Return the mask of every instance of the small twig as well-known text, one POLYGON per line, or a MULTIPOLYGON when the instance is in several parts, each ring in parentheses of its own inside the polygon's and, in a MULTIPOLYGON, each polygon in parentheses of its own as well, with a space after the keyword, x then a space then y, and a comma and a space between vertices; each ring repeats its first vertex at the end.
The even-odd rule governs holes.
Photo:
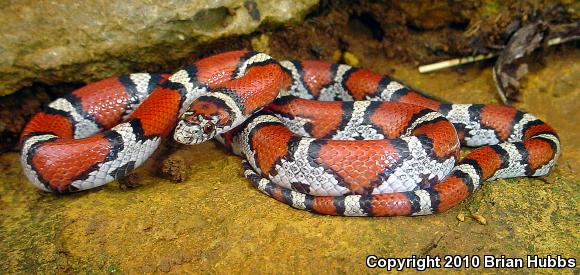
MULTIPOLYGON (((475 62, 483 60, 490 59, 499 55, 499 52, 492 52, 492 53, 476 55, 476 56, 460 58, 443 61, 426 65, 419 66, 418 70, 421 73, 425 73, 443 69, 456 66, 475 62)), ((563 43, 568 41, 571 39, 563 39, 559 37, 548 40, 548 45, 551 46, 563 43)))
MULTIPOLYGON (((548 41, 548 45, 551 46, 563 43, 568 41, 572 39, 564 39, 560 37, 556 37, 556 38, 551 39, 548 41)), ((578 37, 574 38, 573 39, 574 39, 578 39, 578 37)))
POLYGON ((460 65, 479 61, 492 58, 499 54, 494 52, 495 53, 482 54, 470 57, 458 58, 430 64, 426 65, 419 66, 418 70, 422 73, 425 73, 442 69, 456 66, 460 65))

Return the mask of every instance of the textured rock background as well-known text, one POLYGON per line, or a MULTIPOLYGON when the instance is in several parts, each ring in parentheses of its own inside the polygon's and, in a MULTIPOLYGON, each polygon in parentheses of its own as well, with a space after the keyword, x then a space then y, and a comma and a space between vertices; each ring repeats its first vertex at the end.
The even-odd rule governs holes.
POLYGON ((147 65, 183 58, 194 51, 201 43, 209 42, 223 37, 250 33, 264 23, 278 24, 290 21, 299 22, 318 0, 282 0, 278 1, 252 0, 181 0, 161 1, 115 0, 84 1, 68 0, 55 1, 43 0, 22 0, 18 1, 3 1, 0 11, 0 96, 9 94, 34 82, 48 83, 80 81, 85 82, 148 67, 147 65))

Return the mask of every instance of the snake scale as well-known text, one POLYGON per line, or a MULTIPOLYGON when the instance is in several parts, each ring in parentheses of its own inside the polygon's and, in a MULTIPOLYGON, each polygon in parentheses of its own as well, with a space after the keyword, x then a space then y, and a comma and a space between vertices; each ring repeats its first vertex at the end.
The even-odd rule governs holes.
POLYGON ((156 149, 162 140, 173 132, 174 139, 184 144, 195 144, 216 138, 234 153, 243 157, 244 174, 260 191, 292 207, 328 215, 373 216, 424 215, 445 211, 463 200, 486 180, 525 176, 541 176, 548 173, 560 155, 560 141, 551 127, 534 116, 507 106, 496 105, 443 103, 390 78, 365 69, 319 61, 277 61, 262 52, 231 51, 204 58, 170 75, 141 73, 110 78, 92 83, 54 101, 30 120, 21 134, 21 163, 26 176, 38 189, 60 193, 76 192, 96 187, 127 175, 146 160, 156 149), (460 145, 478 147, 459 161, 460 145))

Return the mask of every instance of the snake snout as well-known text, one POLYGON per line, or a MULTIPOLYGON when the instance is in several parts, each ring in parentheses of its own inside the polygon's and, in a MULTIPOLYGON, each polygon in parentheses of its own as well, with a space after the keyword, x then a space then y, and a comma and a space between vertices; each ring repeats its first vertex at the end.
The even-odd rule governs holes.
POLYGON ((185 144, 193 145, 194 144, 199 144, 209 140, 215 136, 215 131, 210 127, 212 130, 208 132, 208 126, 206 122, 202 125, 196 124, 191 124, 184 120, 180 120, 177 125, 175 129, 174 136, 174 140, 180 143, 185 144))
POLYGON ((198 137, 202 134, 198 125, 193 125, 189 124, 184 121, 179 121, 175 129, 173 137, 178 142, 184 144, 191 144, 189 145, 201 143, 198 137))

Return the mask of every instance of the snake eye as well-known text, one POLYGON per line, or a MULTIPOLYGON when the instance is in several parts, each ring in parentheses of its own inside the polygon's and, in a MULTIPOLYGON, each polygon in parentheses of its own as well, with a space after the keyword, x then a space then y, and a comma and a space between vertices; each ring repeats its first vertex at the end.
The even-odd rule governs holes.
POLYGON ((211 122, 207 122, 203 127, 203 129, 204 133, 208 135, 212 133, 215 129, 215 125, 211 122))

